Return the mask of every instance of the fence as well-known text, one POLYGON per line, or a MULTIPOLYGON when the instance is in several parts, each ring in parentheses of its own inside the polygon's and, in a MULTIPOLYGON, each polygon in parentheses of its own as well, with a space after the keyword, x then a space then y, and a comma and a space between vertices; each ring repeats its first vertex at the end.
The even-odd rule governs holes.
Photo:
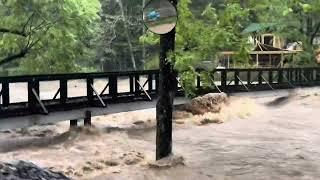
MULTIPOLYGON (((62 74, 50 75, 24 76, 0 77, 1 90, 0 91, 0 118, 13 117, 35 114, 49 114, 50 112, 71 110, 88 107, 96 107, 107 108, 109 103, 129 102, 143 100, 151 100, 157 96, 157 91, 159 84, 159 70, 149 70, 147 71, 123 72, 62 74), (27 100, 22 102, 14 102, 10 100, 12 97, 11 93, 12 89, 11 84, 22 83, 27 84, 27 100), (73 80, 83 80, 86 85, 86 95, 73 97, 68 96, 68 83, 73 80), (53 97, 49 99, 42 99, 40 95, 40 83, 45 82, 50 82, 57 81, 58 85, 57 90, 53 97), (102 79, 106 80, 104 86, 99 93, 94 82, 98 79, 102 79), (119 91, 119 82, 124 79, 127 80, 128 91, 119 91)), ((320 68, 315 67, 313 68, 270 68, 246 69, 218 69, 209 74, 211 83, 208 87, 203 87, 203 82, 200 76, 196 78, 196 85, 199 89, 199 93, 212 92, 236 92, 247 91, 270 90, 286 88, 293 88, 297 86, 311 86, 320 85, 320 68)), ((178 88, 177 95, 182 96, 183 92, 182 88, 178 88)))

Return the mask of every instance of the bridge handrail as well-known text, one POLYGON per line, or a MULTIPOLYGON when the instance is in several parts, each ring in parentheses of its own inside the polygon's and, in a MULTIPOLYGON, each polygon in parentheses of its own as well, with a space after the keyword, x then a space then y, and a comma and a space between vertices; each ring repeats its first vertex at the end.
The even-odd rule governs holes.
MULTIPOLYGON (((43 110, 48 109, 49 112, 54 111, 58 111, 68 109, 76 109, 82 107, 100 106, 108 103, 127 102, 134 100, 143 99, 156 97, 159 84, 159 70, 147 70, 143 71, 111 72, 85 73, 53 74, 36 75, 0 77, 0 119, 5 117, 14 116, 18 114, 24 115, 29 114, 39 114, 39 103, 43 110), (27 83, 28 100, 23 102, 11 102, 10 93, 10 83, 27 83), (45 81, 59 81, 59 86, 52 100, 40 99, 40 82, 45 81), (68 80, 86 80, 87 91, 86 95, 71 97, 68 96, 68 80), (125 92, 120 92, 118 88, 119 77, 124 77, 129 80, 128 84, 129 90, 125 92), (94 80, 102 78, 109 79, 102 91, 98 92, 94 86, 94 80), (147 77, 145 82, 141 82, 141 76, 147 77), (109 93, 104 93, 107 88, 109 89, 109 93), (58 94, 60 94, 60 98, 57 99, 58 94)), ((212 84, 216 87, 215 89, 209 88, 209 92, 217 91, 232 92, 270 89, 270 86, 275 89, 284 88, 290 88, 298 86, 316 85, 320 85, 320 67, 303 67, 299 68, 247 68, 215 69, 210 73, 212 84), (215 84, 220 81, 220 85, 215 84), (264 77, 265 72, 268 76, 264 77), (235 82, 233 84, 227 82, 235 82)), ((195 82, 200 94, 208 92, 202 84, 202 78, 199 74, 195 82)), ((176 92, 180 95, 184 95, 183 89, 181 88, 176 92)))
POLYGON ((84 73, 68 73, 62 74, 64 73, 54 74, 50 74, 30 75, 8 76, 0 76, 0 83, 1 81, 12 82, 23 82, 27 81, 31 79, 39 81, 51 81, 65 79, 69 80, 78 79, 85 79, 90 77, 99 78, 103 78, 111 76, 116 76, 120 77, 123 76, 144 75, 159 73, 159 70, 144 70, 142 71, 129 71, 109 72, 104 72, 84 73))

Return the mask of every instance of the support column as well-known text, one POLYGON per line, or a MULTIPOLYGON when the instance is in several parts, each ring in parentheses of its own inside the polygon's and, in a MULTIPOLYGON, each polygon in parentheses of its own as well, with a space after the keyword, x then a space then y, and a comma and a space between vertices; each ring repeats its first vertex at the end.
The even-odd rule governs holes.
POLYGON ((272 61, 271 54, 269 54, 269 67, 272 67, 272 61))
POLYGON ((34 79, 29 81, 28 82, 28 105, 29 109, 31 112, 36 113, 38 111, 37 108, 37 100, 34 94, 33 95, 33 90, 35 91, 38 96, 39 96, 39 81, 34 79))
POLYGON ((91 86, 91 84, 92 86, 94 82, 92 77, 88 77, 87 80, 87 91, 88 105, 91 106, 93 105, 94 96, 93 95, 93 90, 91 86))
POLYGON ((72 129, 76 128, 78 124, 78 120, 70 120, 70 129, 72 129))
POLYGON ((1 99, 2 97, 2 106, 6 108, 7 107, 9 106, 10 102, 9 86, 9 83, 7 82, 2 82, 2 96, 0 96, 1 99))
POLYGON ((85 114, 84 122, 84 126, 91 126, 92 125, 91 121, 91 117, 92 117, 91 111, 86 111, 85 114))
POLYGON ((284 65, 284 56, 285 55, 281 54, 281 69, 284 65))
MULTIPOLYGON (((174 98, 177 88, 177 76, 173 68, 172 64, 168 61, 167 56, 170 51, 174 51, 175 41, 175 35, 176 31, 174 28, 172 31, 166 34, 160 36, 160 65, 159 63, 160 71, 160 79, 158 93, 158 100, 156 110, 157 125, 156 138, 156 161, 169 156, 172 152, 172 118, 173 104, 174 98)), ((177 0, 172 0, 170 1, 176 8, 177 4, 177 0)))

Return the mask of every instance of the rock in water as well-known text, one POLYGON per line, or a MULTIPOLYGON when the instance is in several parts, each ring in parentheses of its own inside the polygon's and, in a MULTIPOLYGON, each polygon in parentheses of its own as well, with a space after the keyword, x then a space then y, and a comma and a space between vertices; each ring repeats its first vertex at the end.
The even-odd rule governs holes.
POLYGON ((51 170, 41 168, 32 163, 23 161, 19 161, 16 163, 11 163, 13 164, 7 163, 0 163, 0 179, 3 180, 69 180, 71 179, 67 177, 61 173, 51 171, 51 170))
POLYGON ((188 104, 184 106, 182 110, 192 113, 194 115, 201 115, 206 113, 208 112, 219 113, 223 104, 227 103, 228 99, 227 95, 224 93, 211 93, 203 96, 197 97, 191 100, 191 103, 188 104))

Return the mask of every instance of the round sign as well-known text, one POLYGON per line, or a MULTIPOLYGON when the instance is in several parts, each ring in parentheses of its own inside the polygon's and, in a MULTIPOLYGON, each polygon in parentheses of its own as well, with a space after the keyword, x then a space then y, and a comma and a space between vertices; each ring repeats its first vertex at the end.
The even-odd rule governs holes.
POLYGON ((156 34, 164 34, 168 33, 173 30, 177 23, 177 9, 167 0, 152 0, 144 7, 143 14, 143 20, 145 25, 148 29, 150 31, 156 34))

